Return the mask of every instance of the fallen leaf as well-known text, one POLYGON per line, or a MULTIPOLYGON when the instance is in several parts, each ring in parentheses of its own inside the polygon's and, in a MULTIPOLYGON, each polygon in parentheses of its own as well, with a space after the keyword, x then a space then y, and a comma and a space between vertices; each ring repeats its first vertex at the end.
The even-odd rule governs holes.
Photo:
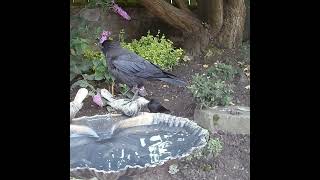
POLYGON ((203 65, 204 68, 208 68, 208 65, 206 64, 203 65))

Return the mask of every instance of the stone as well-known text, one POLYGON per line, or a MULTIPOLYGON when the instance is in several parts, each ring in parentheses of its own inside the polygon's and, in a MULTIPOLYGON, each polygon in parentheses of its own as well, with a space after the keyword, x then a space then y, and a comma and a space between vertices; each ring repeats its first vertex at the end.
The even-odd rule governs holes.
POLYGON ((237 106, 230 106, 226 107, 219 107, 207 109, 203 109, 203 110, 196 109, 194 113, 194 120, 196 123, 212 132, 216 132, 218 130, 222 130, 235 134, 250 134, 250 109, 249 107, 237 106))

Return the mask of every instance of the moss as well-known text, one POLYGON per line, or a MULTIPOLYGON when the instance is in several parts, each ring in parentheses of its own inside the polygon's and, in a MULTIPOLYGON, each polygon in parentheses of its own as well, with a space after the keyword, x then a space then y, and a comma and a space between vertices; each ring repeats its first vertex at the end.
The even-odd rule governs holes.
POLYGON ((218 125, 218 120, 220 119, 219 115, 215 114, 216 115, 213 115, 212 119, 213 123, 215 126, 218 125))

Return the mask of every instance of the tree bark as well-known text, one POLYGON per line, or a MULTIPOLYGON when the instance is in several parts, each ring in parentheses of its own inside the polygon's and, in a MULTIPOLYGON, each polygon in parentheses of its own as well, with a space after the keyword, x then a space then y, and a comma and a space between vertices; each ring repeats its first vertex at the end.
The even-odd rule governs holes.
POLYGON ((181 9, 175 7, 165 1, 161 0, 141 0, 142 5, 152 13, 174 27, 183 31, 185 39, 183 47, 185 49, 192 55, 196 56, 202 53, 203 50, 208 46, 209 40, 210 35, 207 30, 203 26, 201 21, 193 15, 181 9))
POLYGON ((204 22, 207 22, 208 20, 208 6, 207 6, 210 1, 208 0, 197 0, 197 8, 199 9, 198 14, 199 18, 204 22))
POLYGON ((246 11, 245 4, 244 0, 224 0, 224 15, 223 19, 224 19, 223 25, 220 32, 218 33, 217 38, 217 45, 222 48, 233 48, 237 47, 242 43, 244 27, 245 19, 245 15, 246 11))
POLYGON ((250 39, 250 0, 245 0, 246 12, 245 22, 243 36, 243 41, 251 40, 250 39))
POLYGON ((211 26, 213 35, 215 35, 220 31, 223 24, 223 0, 212 0, 208 3, 209 11, 207 12, 208 16, 208 22, 210 25, 211 26))
POLYGON ((245 5, 244 0, 199 0, 199 8, 205 12, 199 12, 204 15, 202 18, 207 20, 210 25, 206 28, 202 23, 202 21, 186 10, 187 7, 182 0, 176 0, 177 6, 182 9, 177 8, 163 0, 140 0, 141 4, 152 13, 174 27, 181 30, 184 32, 185 40, 185 48, 193 54, 198 55, 207 47, 210 42, 211 37, 214 36, 214 40, 215 44, 222 48, 233 48, 238 46, 242 42, 245 18, 245 5))
POLYGON ((180 9, 187 10, 188 10, 188 6, 185 4, 184 0, 174 0, 180 9))
POLYGON ((190 33, 199 31, 201 28, 201 21, 195 17, 192 16, 187 13, 183 10, 177 8, 173 6, 165 1, 161 0, 141 0, 142 5, 151 12, 155 15, 162 19, 169 24, 177 28, 187 32, 190 33))
POLYGON ((178 7, 182 10, 183 10, 193 16, 194 16, 192 12, 188 7, 188 6, 185 2, 185 0, 175 0, 176 3, 178 7))

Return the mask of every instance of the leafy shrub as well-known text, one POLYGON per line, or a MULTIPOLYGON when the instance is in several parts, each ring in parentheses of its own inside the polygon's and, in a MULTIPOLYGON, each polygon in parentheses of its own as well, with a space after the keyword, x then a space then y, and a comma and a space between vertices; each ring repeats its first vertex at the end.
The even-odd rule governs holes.
POLYGON ((214 78, 218 78, 222 80, 223 81, 228 81, 233 79, 236 73, 235 67, 234 69, 231 65, 229 65, 222 63, 216 63, 214 67, 213 68, 209 68, 207 72, 207 75, 214 78))
POLYGON ((90 87, 94 92, 94 81, 106 81, 107 83, 111 83, 113 79, 107 70, 107 64, 104 56, 100 49, 94 44, 98 41, 96 39, 99 35, 101 29, 98 28, 94 31, 87 26, 81 22, 80 26, 75 30, 71 31, 70 46, 70 81, 77 79, 77 81, 71 86, 71 90, 72 89, 77 86, 84 87, 90 87), (80 79, 76 78, 80 77, 80 79))
POLYGON ((215 158, 217 156, 218 156, 223 149, 223 145, 221 141, 219 139, 215 138, 216 139, 211 139, 209 140, 207 145, 206 148, 208 152, 213 154, 215 158))
POLYGON ((223 149, 223 144, 220 139, 216 138, 210 138, 207 144, 203 149, 194 151, 194 152, 185 159, 188 161, 190 161, 194 159, 198 159, 198 160, 205 156, 208 156, 210 154, 214 156, 212 157, 217 157, 221 152, 223 149))
POLYGON ((161 68, 165 70, 170 70, 173 68, 172 67, 176 66, 181 59, 183 54, 183 50, 181 48, 175 49, 174 49, 172 40, 166 39, 165 35, 160 36, 160 32, 159 30, 156 36, 151 35, 149 30, 147 36, 143 36, 138 40, 134 40, 130 43, 125 43, 123 37, 123 31, 121 31, 120 34, 120 41, 122 41, 121 45, 125 48, 126 48, 136 53, 147 60, 157 65, 161 68))
POLYGON ((89 8, 101 7, 103 10, 104 11, 105 11, 112 6, 112 1, 110 0, 90 0, 87 4, 86 6, 89 8))
POLYGON ((191 85, 188 87, 191 91, 201 106, 210 107, 218 105, 223 106, 230 104, 232 100, 232 86, 231 82, 233 79, 236 72, 232 66, 224 64, 217 63, 215 66, 208 69, 207 73, 201 75, 197 74, 194 75, 192 81, 191 85))

